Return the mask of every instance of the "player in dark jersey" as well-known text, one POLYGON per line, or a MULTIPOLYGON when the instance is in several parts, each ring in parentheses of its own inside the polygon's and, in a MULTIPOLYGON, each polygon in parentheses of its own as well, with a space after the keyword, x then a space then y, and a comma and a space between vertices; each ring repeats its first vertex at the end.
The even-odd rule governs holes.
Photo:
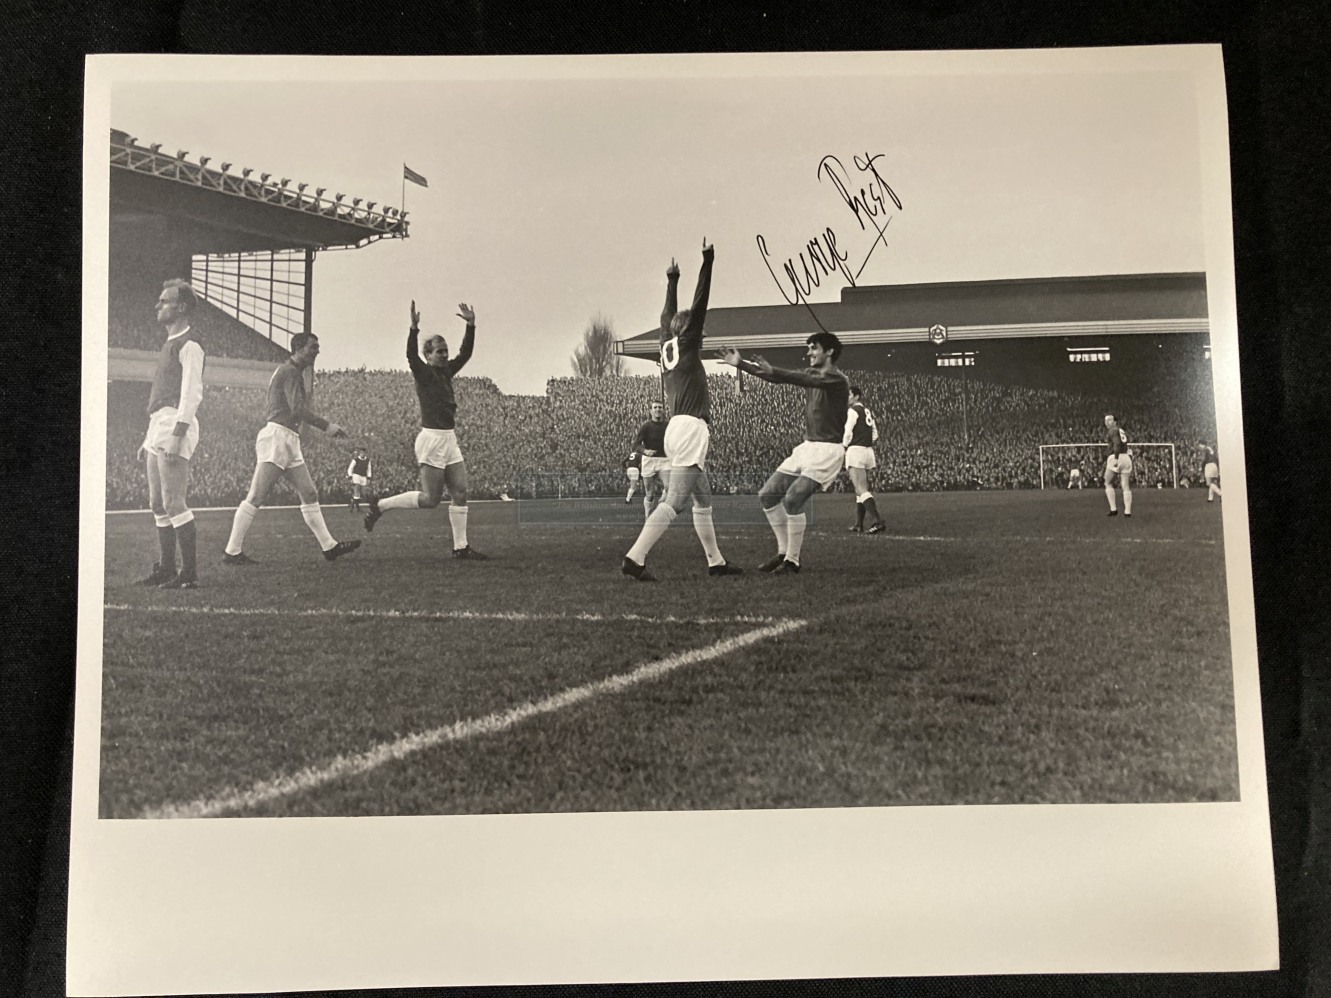
POLYGON ((641 454, 635 447, 621 463, 630 484, 624 501, 627 504, 631 502, 640 478, 642 458, 641 454))
POLYGON ((149 427, 138 453, 146 467, 150 504, 157 529, 160 557, 142 584, 172 589, 192 589, 197 586, 196 533, 193 514, 186 504, 191 460, 198 441, 199 429, 196 413, 202 399, 205 354, 189 322, 199 303, 191 286, 181 279, 166 280, 155 307, 157 321, 164 327, 168 336, 158 355, 148 406, 149 427), (179 572, 176 567, 177 547, 182 558, 179 572))
POLYGON ((778 553, 759 567, 762 571, 785 575, 800 572, 800 558, 807 521, 804 509, 811 495, 832 485, 842 468, 845 454, 842 442, 847 421, 850 387, 846 376, 834 365, 843 349, 838 337, 822 330, 806 339, 808 367, 802 370, 776 368, 764 359, 744 360, 737 349, 729 346, 722 351, 722 361, 770 382, 800 385, 806 388, 806 436, 760 489, 759 499, 777 540, 778 553))
POLYGON ((361 541, 337 541, 328 530, 319 503, 318 493, 302 453, 299 432, 302 424, 314 425, 332 438, 346 437, 345 429, 315 413, 310 406, 306 376, 311 375, 320 348, 318 338, 311 333, 298 333, 291 338, 291 357, 275 370, 268 387, 265 425, 256 438, 256 467, 248 495, 237 508, 223 558, 225 565, 246 565, 254 562, 243 550, 245 537, 262 503, 278 480, 285 477, 299 497, 301 515, 318 542, 326 560, 332 561, 358 548, 361 541))
POLYGON ((643 582, 655 581, 655 576, 644 568, 648 553, 682 511, 690 496, 693 500, 693 525, 707 557, 709 577, 740 575, 742 570, 727 563, 717 545, 711 506, 711 487, 704 465, 710 442, 710 403, 706 373, 700 356, 715 250, 703 240, 703 259, 691 310, 677 311, 678 266, 673 259, 667 271, 667 293, 660 326, 660 354, 664 383, 672 415, 666 427, 663 443, 671 465, 665 496, 648 517, 639 536, 621 562, 622 573, 643 582))
POLYGON ((873 534, 882 532, 885 528, 869 486, 868 472, 877 466, 873 446, 880 436, 872 414, 863 403, 863 393, 858 386, 850 386, 850 399, 842 442, 845 449, 845 461, 847 473, 856 492, 856 523, 850 528, 852 532, 864 532, 864 522, 866 511, 873 517, 867 532, 873 534))
POLYGON ((1198 450, 1204 465, 1203 476, 1208 488, 1207 502, 1213 502, 1215 498, 1222 496, 1219 480, 1218 451, 1203 441, 1198 443, 1198 450))
POLYGON ((372 475, 372 464, 368 453, 363 449, 358 449, 348 466, 347 473, 352 483, 352 499, 349 507, 354 511, 358 510, 366 488, 372 475))
POLYGON ((1115 492, 1116 479, 1121 485, 1123 498, 1123 510, 1125 518, 1131 516, 1133 494, 1131 488, 1131 477, 1133 469, 1132 456, 1126 433, 1112 414, 1108 414, 1103 418, 1106 429, 1106 442, 1109 452, 1106 463, 1104 476, 1105 490, 1110 508, 1108 515, 1112 517, 1118 514, 1115 492))
POLYGON ((465 462, 456 439, 456 402, 453 379, 471 357, 475 338, 475 314, 469 305, 461 303, 457 314, 466 324, 459 355, 451 360, 445 338, 436 334, 425 341, 423 361, 418 346, 420 316, 413 300, 406 352, 420 406, 422 427, 415 441, 415 453, 419 468, 420 489, 381 499, 371 499, 364 521, 366 530, 370 531, 385 511, 393 509, 434 509, 440 504, 445 486, 450 495, 449 518, 453 541, 453 558, 469 560, 487 560, 487 556, 470 547, 468 540, 468 480, 465 462))
POLYGON ((664 413, 664 404, 654 400, 649 407, 649 420, 640 427, 631 446, 641 457, 641 474, 644 493, 644 517, 649 517, 664 493, 671 463, 666 455, 664 440, 667 424, 664 413))

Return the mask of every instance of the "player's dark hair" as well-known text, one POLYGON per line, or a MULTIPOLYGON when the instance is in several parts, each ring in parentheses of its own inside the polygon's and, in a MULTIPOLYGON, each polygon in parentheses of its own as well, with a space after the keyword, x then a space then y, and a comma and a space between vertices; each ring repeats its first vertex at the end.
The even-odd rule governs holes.
POLYGON ((185 310, 192 313, 197 307, 199 303, 198 297, 191 285, 186 280, 179 278, 168 279, 163 284, 163 289, 175 288, 178 293, 178 303, 186 308, 185 310))
POLYGON ((852 396, 858 397, 862 397, 863 393, 861 388, 855 385, 850 385, 849 391, 852 396))
POLYGON ((290 340, 290 350, 292 354, 297 353, 304 349, 311 340, 318 340, 314 333, 302 332, 293 335, 290 340))
POLYGON ((830 353, 834 363, 839 357, 842 350, 841 341, 833 334, 824 330, 811 335, 806 341, 806 345, 816 345, 830 353))

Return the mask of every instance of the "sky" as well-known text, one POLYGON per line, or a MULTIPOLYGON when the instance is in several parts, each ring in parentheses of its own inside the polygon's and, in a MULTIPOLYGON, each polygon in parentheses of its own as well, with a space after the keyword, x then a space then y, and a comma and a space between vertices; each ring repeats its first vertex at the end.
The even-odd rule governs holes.
MULTIPOLYGON (((491 377, 505 393, 543 393, 546 378, 571 374, 570 359, 592 317, 603 314, 621 338, 655 327, 671 258, 682 267, 681 303, 692 297, 703 237, 716 246, 713 307, 780 304, 794 293, 781 266, 831 229, 859 285, 1204 270, 1198 127, 1190 74, 1163 72, 935 72, 858 75, 704 74, 657 59, 629 77, 569 78, 527 70, 516 79, 497 69, 492 78, 380 79, 202 79, 120 83, 112 89, 111 124, 149 142, 236 164, 385 204, 400 204, 403 163, 427 177, 430 187, 405 186, 412 235, 348 252, 321 252, 315 267, 313 327, 322 340, 321 368, 401 368, 410 301, 416 300, 425 334, 442 332, 454 347, 463 332, 455 303, 468 302, 477 311, 477 347, 466 374, 491 377), (887 246, 875 241, 819 165, 830 154, 844 164, 851 192, 896 193, 899 208, 884 195, 887 246), (877 177, 856 167, 871 156, 877 177)), ((835 273, 807 295, 812 302, 836 301, 849 279, 835 273)), ((648 362, 631 361, 627 373, 655 373, 648 362)))

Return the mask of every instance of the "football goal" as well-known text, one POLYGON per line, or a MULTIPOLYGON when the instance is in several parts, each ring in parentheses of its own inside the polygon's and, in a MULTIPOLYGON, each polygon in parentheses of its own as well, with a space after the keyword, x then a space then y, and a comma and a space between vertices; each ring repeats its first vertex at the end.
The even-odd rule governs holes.
MULTIPOLYGON (((1078 468, 1084 485, 1101 481, 1106 454, 1106 443, 1039 444, 1040 478, 1041 488, 1067 488, 1071 469, 1078 468)), ((1171 488, 1178 488, 1178 474, 1175 444, 1154 442, 1131 442, 1128 447, 1133 461, 1132 481, 1139 487, 1153 487, 1158 483, 1171 488)))

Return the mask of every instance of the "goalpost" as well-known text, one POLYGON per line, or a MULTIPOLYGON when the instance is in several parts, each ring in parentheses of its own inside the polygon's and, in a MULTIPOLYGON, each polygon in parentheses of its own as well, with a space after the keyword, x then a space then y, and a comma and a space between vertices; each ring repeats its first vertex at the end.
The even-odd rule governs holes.
MULTIPOLYGON (((1154 442, 1131 442, 1128 447, 1134 462, 1133 481, 1145 487, 1150 482, 1162 477, 1173 488, 1178 488, 1178 475, 1175 444, 1154 442), (1168 475, 1151 475, 1157 460, 1162 462, 1168 460, 1168 475)), ((1039 445, 1040 476, 1041 490, 1052 486, 1047 480, 1047 464, 1049 473, 1048 478, 1052 481, 1052 471, 1066 462, 1068 458, 1073 460, 1074 466, 1085 465, 1090 467, 1082 467, 1083 477, 1093 472, 1098 474, 1104 464, 1106 443, 1084 443, 1052 444, 1039 445), (1068 451, 1079 452, 1068 456, 1060 463, 1056 451, 1068 451)))

